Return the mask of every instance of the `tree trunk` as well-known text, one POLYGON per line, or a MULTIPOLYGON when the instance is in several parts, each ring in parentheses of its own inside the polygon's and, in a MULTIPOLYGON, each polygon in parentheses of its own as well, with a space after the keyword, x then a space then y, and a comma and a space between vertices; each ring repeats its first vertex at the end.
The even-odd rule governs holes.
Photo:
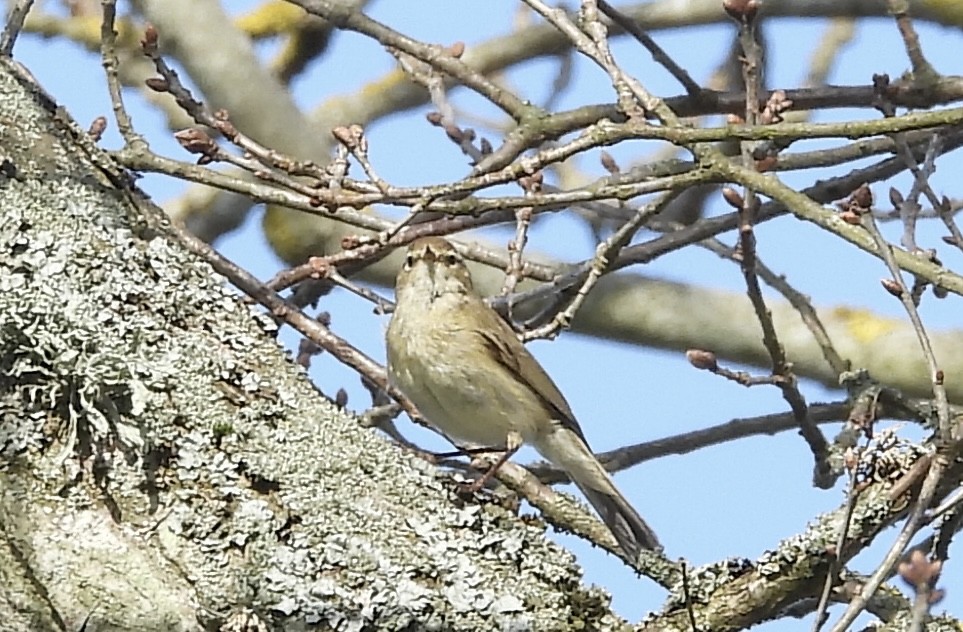
POLYGON ((132 185, 132 178, 95 145, 15 63, 0 58, 0 522, 0 628, 13 630, 384 629, 612 629, 620 626, 601 590, 583 588, 573 558, 545 539, 541 528, 494 504, 459 505, 431 466, 397 448, 325 400, 273 339, 273 323, 242 305, 206 265, 181 247, 163 214, 132 185))

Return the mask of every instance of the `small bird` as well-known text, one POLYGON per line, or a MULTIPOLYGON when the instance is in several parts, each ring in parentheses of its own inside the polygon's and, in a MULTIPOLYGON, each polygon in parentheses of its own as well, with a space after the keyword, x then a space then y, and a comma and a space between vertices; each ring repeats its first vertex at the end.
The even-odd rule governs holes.
POLYGON ((630 561, 635 563, 642 548, 657 550, 662 549, 654 532, 616 488, 613 481, 591 451, 571 408, 553 381, 504 320, 475 292, 470 273, 458 251, 447 241, 439 237, 425 237, 411 243, 396 282, 396 307, 387 331, 388 379, 414 403, 423 417, 451 438, 478 447, 505 448, 507 457, 524 442, 533 446, 542 456, 565 471, 597 511, 630 561))

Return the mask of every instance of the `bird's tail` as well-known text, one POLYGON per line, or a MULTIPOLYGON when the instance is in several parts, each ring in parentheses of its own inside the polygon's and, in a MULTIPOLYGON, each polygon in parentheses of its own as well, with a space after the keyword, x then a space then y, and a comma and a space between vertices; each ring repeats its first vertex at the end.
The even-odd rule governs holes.
POLYGON ((586 442, 574 432, 566 428, 558 428, 547 436, 541 437, 536 447, 544 457, 564 469, 601 517, 630 561, 634 563, 638 558, 641 549, 661 550, 661 546, 654 532, 616 487, 611 477, 595 457, 586 442))

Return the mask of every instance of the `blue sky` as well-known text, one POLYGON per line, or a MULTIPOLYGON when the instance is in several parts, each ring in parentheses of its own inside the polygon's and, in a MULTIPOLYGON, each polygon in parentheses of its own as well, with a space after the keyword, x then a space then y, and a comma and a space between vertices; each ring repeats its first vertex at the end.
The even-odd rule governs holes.
MULTIPOLYGON (((791 431, 774 437, 761 437, 643 464, 616 476, 617 484, 659 533, 669 555, 699 564, 734 556, 756 557, 785 537, 801 531, 809 518, 840 505, 845 490, 817 491, 809 485, 812 459, 803 441, 791 431)), ((682 355, 599 341, 567 332, 556 342, 534 342, 530 347, 565 393, 596 451, 718 424, 736 418, 787 410, 776 388, 744 388, 692 368, 682 355)), ((886 275, 883 264, 788 216, 758 228, 759 257, 822 307, 846 304, 905 319, 900 304, 879 289, 878 280, 886 275)), ((469 167, 455 145, 424 121, 425 108, 395 116, 367 127, 372 160, 384 178, 396 184, 438 183, 463 176, 469 167)), ((469 45, 509 31, 517 3, 508 1, 430 0, 376 0, 369 14, 408 35, 444 44, 462 40, 469 45)), ((72 44, 24 36, 14 53, 82 125, 111 111, 98 58, 72 44)), ((335 38, 330 56, 294 83, 296 100, 306 111, 328 96, 352 92, 394 67, 392 57, 359 35, 341 34, 335 38)), ((908 66, 893 21, 879 18, 861 23, 830 79, 835 84, 868 84, 874 72, 898 77, 908 66)), ((616 610, 632 621, 661 605, 664 595, 653 583, 638 579, 618 561, 572 537, 557 537, 578 554, 588 580, 612 591, 616 610)), ((783 20, 765 25, 770 48, 769 79, 773 87, 795 87, 803 80, 812 50, 827 23, 819 20, 783 20)), ((701 250, 689 249, 664 257, 636 271, 658 277, 741 292, 744 287, 739 269, 701 250)), ((728 44, 733 28, 723 23, 690 31, 654 32, 655 39, 700 82, 708 77, 728 44)), ((369 304, 340 291, 322 304, 332 314, 334 330, 374 357, 382 359, 385 318, 373 315, 369 304)), ((532 228, 530 248, 574 261, 589 256, 595 246, 579 222, 560 214, 532 228)), ((256 209, 243 228, 218 242, 221 251, 265 280, 281 265, 266 245, 260 230, 261 209, 256 209)), ((923 47, 939 72, 961 74, 961 32, 919 23, 923 47)), ((619 40, 614 54, 659 96, 678 95, 680 88, 631 41, 619 40)), ((573 86, 563 95, 560 108, 613 99, 607 76, 589 63, 577 61, 573 86)), ((343 385, 351 397, 349 405, 363 408, 368 400, 355 375, 326 355, 316 358, 310 375, 330 394, 343 385)), ((189 157, 172 141, 161 117, 147 110, 139 97, 128 98, 135 125, 158 152, 185 160, 189 157)), ((545 97, 554 62, 542 60, 507 74, 507 80, 536 103, 545 97)), ((939 302, 928 297, 921 311, 926 323, 937 330, 960 326, 958 296, 939 302)), ((920 244, 939 248, 945 264, 963 270, 963 257, 938 242, 942 229, 923 223, 920 244)), ((961 169, 958 156, 943 158, 931 182, 938 193, 956 194, 950 179, 961 169)), ((149 176, 143 186, 161 203, 179 196, 186 187, 175 180, 149 176)), ((608 150, 624 165, 644 157, 655 146, 638 143, 608 150)), ((498 114, 461 90, 452 95, 453 104, 492 118, 498 114)), ((804 381, 802 390, 810 402, 836 400, 841 394, 804 381)), ((852 567, 870 572, 884 548, 876 546, 852 567)), ((404 420, 400 425, 404 432, 442 450, 444 446, 404 420)), ((877 117, 866 110, 833 112, 819 120, 877 117)), ((963 616, 963 598, 951 589, 942 607, 963 616)), ((813 171, 785 176, 786 181, 803 187, 821 175, 813 171)), ((789 621, 760 626, 760 630, 788 630, 811 624, 789 621)), ((486 237, 505 243, 511 236, 510 229, 487 231, 486 237)), ((589 173, 600 173, 596 156, 579 163, 589 173)), ((113 121, 103 144, 118 147, 113 121)), ((247 0, 228 4, 235 13, 255 4, 247 0)), ((258 48, 267 60, 276 49, 266 43, 258 48)), ((891 529, 879 539, 886 547, 897 532, 891 529)), ((298 341, 289 331, 282 338, 292 349, 298 341)), ((900 227, 885 226, 887 235, 895 239, 900 227)), ((536 457, 530 451, 515 458, 523 463, 536 457)), ((907 190, 905 175, 892 183, 907 190)), ((886 195, 885 187, 875 186, 878 199, 886 195)))

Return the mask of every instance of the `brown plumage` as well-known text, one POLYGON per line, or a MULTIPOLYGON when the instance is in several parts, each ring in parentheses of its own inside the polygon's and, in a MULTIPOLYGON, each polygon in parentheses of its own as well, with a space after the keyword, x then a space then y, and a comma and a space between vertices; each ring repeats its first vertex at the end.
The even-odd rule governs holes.
POLYGON ((423 416, 451 438, 482 447, 503 447, 521 440, 535 447, 546 459, 566 471, 602 518, 629 559, 635 561, 641 548, 660 549, 656 535, 613 484, 612 478, 595 458, 570 407, 552 380, 503 319, 475 293, 468 269, 453 246, 443 238, 431 237, 413 241, 396 283, 396 308, 387 332, 389 378, 416 405, 423 416))

